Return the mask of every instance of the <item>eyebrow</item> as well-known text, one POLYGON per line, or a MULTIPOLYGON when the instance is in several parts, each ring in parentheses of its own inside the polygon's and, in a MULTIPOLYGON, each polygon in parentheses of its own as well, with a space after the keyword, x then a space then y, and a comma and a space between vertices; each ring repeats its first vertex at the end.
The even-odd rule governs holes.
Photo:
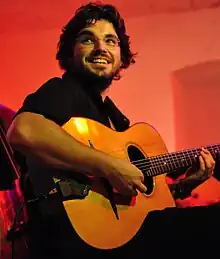
MULTIPOLYGON (((93 32, 87 29, 82 30, 78 35, 77 33, 77 37, 81 37, 79 36, 84 35, 95 36, 93 32)), ((115 38, 118 40, 119 40, 118 36, 114 34, 108 33, 110 34, 106 34, 105 37, 106 38, 114 37, 115 38)))

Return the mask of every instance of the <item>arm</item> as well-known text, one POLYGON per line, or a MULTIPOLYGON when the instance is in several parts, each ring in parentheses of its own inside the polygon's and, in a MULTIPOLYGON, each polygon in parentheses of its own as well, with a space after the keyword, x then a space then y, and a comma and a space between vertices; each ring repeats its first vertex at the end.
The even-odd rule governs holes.
POLYGON ((203 149, 199 158, 200 168, 198 171, 195 171, 193 167, 189 168, 186 173, 186 177, 183 179, 178 180, 175 182, 171 184, 169 184, 169 187, 174 198, 175 199, 179 199, 177 198, 184 199, 190 196, 191 196, 191 192, 198 186, 208 179, 213 173, 214 168, 215 166, 215 162, 212 156, 208 150, 204 149, 203 149))
POLYGON ((77 171, 85 174, 89 174, 98 177, 106 177, 112 185, 114 187, 125 194, 129 194, 134 193, 136 187, 140 191, 146 191, 146 187, 142 183, 142 174, 137 168, 127 161, 115 158, 99 151, 89 148, 76 140, 55 123, 41 115, 28 112, 23 112, 17 116, 8 131, 7 137, 13 148, 21 152, 26 156, 30 156, 37 160, 45 166, 63 169, 64 175, 68 170, 68 175, 77 171), (126 177, 125 173, 129 176, 130 177, 126 177))
POLYGON ((71 136, 59 126, 57 124, 41 115, 28 112, 25 112, 18 115, 15 119, 8 131, 7 136, 8 139, 13 148, 21 152, 26 156, 31 156, 38 160, 43 165, 66 170, 75 170, 84 173, 90 173, 96 176, 101 176, 97 166, 101 167, 108 163, 109 157, 103 153, 93 150, 79 142, 71 136))
POLYGON ((175 200, 178 199, 184 199, 190 196, 191 196, 191 192, 198 186, 204 182, 210 177, 204 174, 203 176, 199 176, 196 174, 187 177, 183 179, 177 180, 176 182, 169 184, 169 187, 172 194, 175 200))

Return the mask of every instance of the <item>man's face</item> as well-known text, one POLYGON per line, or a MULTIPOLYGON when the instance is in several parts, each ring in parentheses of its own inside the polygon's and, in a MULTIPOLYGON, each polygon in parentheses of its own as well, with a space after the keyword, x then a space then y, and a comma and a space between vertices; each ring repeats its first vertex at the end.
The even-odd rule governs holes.
POLYGON ((120 45, 118 37, 112 24, 106 20, 99 20, 91 24, 80 31, 76 40, 76 42, 73 48, 73 66, 74 72, 89 78, 101 78, 112 79, 118 72, 120 68, 121 64, 121 58, 120 45))

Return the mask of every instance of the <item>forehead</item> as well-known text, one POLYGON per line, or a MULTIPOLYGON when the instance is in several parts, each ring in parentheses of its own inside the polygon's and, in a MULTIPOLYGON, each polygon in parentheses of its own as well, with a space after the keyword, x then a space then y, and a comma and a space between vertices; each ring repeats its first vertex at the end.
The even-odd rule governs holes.
POLYGON ((104 20, 98 20, 95 22, 90 24, 84 28, 79 32, 79 34, 83 34, 85 32, 89 32, 95 35, 107 35, 111 34, 117 36, 117 34, 114 28, 113 24, 108 21, 103 19, 104 20))

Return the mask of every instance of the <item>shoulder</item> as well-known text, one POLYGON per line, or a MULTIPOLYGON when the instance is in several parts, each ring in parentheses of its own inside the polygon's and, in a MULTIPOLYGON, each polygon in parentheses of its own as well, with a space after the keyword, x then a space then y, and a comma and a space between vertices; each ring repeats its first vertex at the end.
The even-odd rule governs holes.
POLYGON ((60 97, 65 96, 69 94, 70 90, 69 84, 63 78, 57 77, 53 77, 44 82, 40 87, 29 95, 29 96, 33 96, 42 98, 46 97, 47 99, 48 97, 51 99, 60 97))
POLYGON ((53 77, 49 79, 38 88, 36 92, 46 91, 52 91, 55 93, 56 91, 60 92, 60 91, 64 94, 65 94, 66 90, 69 94, 74 91, 75 91, 79 88, 78 85, 78 84, 74 77, 70 76, 66 71, 61 77, 53 77))
POLYGON ((51 78, 45 82, 38 88, 36 92, 46 89, 54 88, 58 88, 62 86, 63 82, 62 78, 58 77, 55 77, 51 78))

